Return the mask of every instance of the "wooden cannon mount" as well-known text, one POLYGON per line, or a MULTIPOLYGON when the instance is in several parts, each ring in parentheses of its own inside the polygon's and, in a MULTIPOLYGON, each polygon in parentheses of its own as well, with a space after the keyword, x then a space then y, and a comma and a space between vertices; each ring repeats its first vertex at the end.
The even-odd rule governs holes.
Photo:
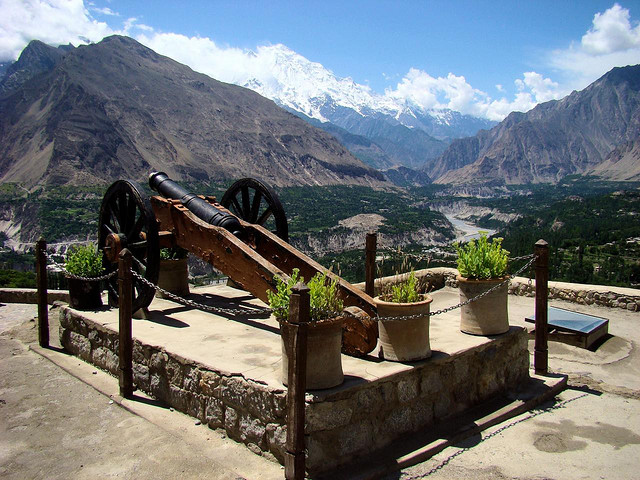
MULTIPOLYGON (((151 284, 157 284, 159 268, 159 248, 178 246, 201 258, 229 277, 235 284, 263 301, 267 302, 267 290, 276 291, 276 276, 286 281, 296 267, 307 282, 318 272, 326 273, 330 278, 338 280, 340 295, 347 307, 359 307, 363 312, 349 308, 343 334, 343 352, 361 356, 374 350, 377 338, 376 308, 371 297, 344 280, 289 244, 286 217, 276 193, 267 185, 254 179, 242 179, 230 187, 219 204, 214 197, 189 194, 162 173, 155 173, 150 176, 150 185, 161 193, 147 200, 142 197, 138 188, 132 181, 118 180, 107 190, 100 211, 99 247, 104 251, 103 263, 107 271, 115 271, 119 252, 126 247, 133 253, 133 268, 151 284)), ((134 311, 149 306, 155 293, 154 289, 134 277, 134 311)), ((108 282, 109 304, 116 306, 118 299, 117 278, 108 282)))

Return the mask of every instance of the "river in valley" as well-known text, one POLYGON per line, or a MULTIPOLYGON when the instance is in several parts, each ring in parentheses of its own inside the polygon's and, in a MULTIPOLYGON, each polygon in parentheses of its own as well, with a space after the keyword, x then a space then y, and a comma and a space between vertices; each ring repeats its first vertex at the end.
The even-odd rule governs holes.
POLYGON ((484 233, 488 236, 492 235, 497 231, 492 229, 481 228, 477 226, 459 219, 453 215, 449 214, 445 214, 445 216, 452 224, 456 230, 456 241, 462 242, 466 242, 470 240, 479 238, 480 234, 484 233))

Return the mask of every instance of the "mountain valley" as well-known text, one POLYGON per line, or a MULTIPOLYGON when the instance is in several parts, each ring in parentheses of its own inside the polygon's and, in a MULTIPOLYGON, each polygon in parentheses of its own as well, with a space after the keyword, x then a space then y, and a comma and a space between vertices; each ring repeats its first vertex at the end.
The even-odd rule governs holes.
MULTIPOLYGON (((152 194, 144 185, 148 172, 162 169, 193 192, 220 196, 233 180, 248 176, 261 178, 275 187, 288 215, 292 244, 328 265, 341 265, 350 280, 358 279, 364 236, 370 228, 379 231, 382 245, 398 247, 418 254, 430 246, 446 247, 455 237, 454 228, 442 214, 452 214, 485 228, 496 229, 516 256, 529 253, 536 236, 554 241, 555 279, 621 284, 638 282, 639 251, 636 246, 640 233, 634 222, 640 210, 636 195, 640 184, 640 66, 616 68, 585 89, 562 99, 541 104, 527 113, 514 112, 499 124, 449 111, 423 111, 409 105, 384 102, 355 84, 312 66, 281 64, 284 79, 295 70, 297 82, 321 77, 322 81, 303 90, 275 84, 268 87, 247 79, 245 83, 274 101, 246 88, 214 80, 155 52, 127 37, 113 36, 93 45, 52 47, 36 41, 30 43, 17 62, 5 66, 0 81, 0 229, 8 258, 16 261, 11 250, 26 251, 40 235, 60 245, 95 239, 100 201, 107 186, 115 179, 128 178, 140 181, 144 195, 152 194), (580 226, 579 215, 588 216, 588 206, 599 213, 580 226)), ((400 266, 388 261, 387 272, 400 266)), ((300 59, 283 57, 294 64, 300 59)))

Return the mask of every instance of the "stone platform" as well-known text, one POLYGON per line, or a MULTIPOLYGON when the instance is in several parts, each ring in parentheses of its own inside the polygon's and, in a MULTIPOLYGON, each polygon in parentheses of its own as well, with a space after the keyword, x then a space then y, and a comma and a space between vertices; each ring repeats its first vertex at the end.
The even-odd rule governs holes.
MULTIPOLYGON (((215 428, 224 429, 228 436, 244 444, 256 453, 282 461, 286 434, 285 419, 286 390, 281 381, 281 347, 278 323, 258 310, 265 305, 245 292, 226 286, 195 288, 189 298, 199 303, 231 309, 242 309, 241 314, 223 316, 192 309, 163 299, 155 299, 149 308, 149 319, 133 320, 134 352, 134 381, 138 388, 215 428)), ((459 310, 432 317, 431 326, 432 359, 410 363, 395 363, 379 359, 376 351, 364 358, 342 356, 345 381, 340 387, 309 392, 306 397, 306 417, 307 469, 314 474, 354 461, 409 435, 462 412, 503 392, 518 390, 529 378, 529 358, 526 329, 513 325, 508 333, 494 337, 471 336, 459 332, 459 310)), ((117 375, 118 309, 83 313, 64 306, 60 314, 60 334, 62 346, 77 356, 117 375)), ((455 290, 446 287, 433 293, 432 311, 455 303, 455 290)))

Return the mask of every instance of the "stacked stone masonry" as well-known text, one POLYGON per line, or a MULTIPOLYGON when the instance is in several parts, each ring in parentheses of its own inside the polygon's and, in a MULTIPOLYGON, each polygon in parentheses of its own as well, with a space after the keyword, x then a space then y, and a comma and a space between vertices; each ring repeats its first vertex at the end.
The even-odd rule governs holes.
MULTIPOLYGON (((306 394, 306 416, 305 433, 308 453, 307 468, 309 472, 324 471, 368 454, 391 443, 396 439, 454 415, 503 391, 514 391, 529 378, 529 359, 526 331, 519 327, 512 327, 510 332, 480 346, 453 356, 435 354, 431 359, 416 363, 406 371, 373 381, 362 380, 349 388, 318 391, 306 394)), ((230 438, 243 443, 255 453, 283 462, 286 434, 285 410, 287 390, 270 388, 239 375, 225 375, 206 366, 151 345, 144 345, 134 339, 134 382, 138 388, 216 429, 223 429, 230 438)), ((118 372, 118 334, 63 306, 60 313, 60 336, 62 344, 69 352, 117 376, 118 372)))
MULTIPOLYGON (((584 305, 596 305, 614 308, 620 308, 635 312, 640 312, 640 290, 636 296, 634 288, 609 288, 600 286, 559 282, 549 282, 549 299, 558 299, 584 305)), ((457 281, 458 271, 452 268, 440 267, 441 268, 425 269, 416 273, 427 278, 435 288, 440 288, 445 285, 450 287, 457 288, 457 281)), ((514 295, 535 297, 535 280, 531 280, 521 277, 517 277, 511 280, 509 287, 509 294, 514 295)))
POLYGON ((307 463, 309 471, 338 467, 340 464, 368 455, 400 438, 460 413, 502 392, 515 391, 529 379, 529 358, 526 332, 519 327, 512 327, 509 333, 497 337, 492 341, 454 356, 436 355, 429 360, 418 362, 409 370, 386 378, 364 383, 348 390, 321 392, 307 395, 306 426, 308 454, 307 463))
MULTIPOLYGON (((137 388, 166 403, 177 410, 196 418, 214 429, 223 429, 230 438, 243 443, 255 453, 275 457, 281 464, 284 460, 286 391, 282 389, 269 389, 264 385, 254 382, 239 375, 225 375, 199 363, 169 352, 162 348, 143 344, 134 339, 133 356, 134 383, 137 388)), ((60 312, 60 340, 66 350, 82 359, 118 377, 118 333, 89 320, 69 308, 61 307, 60 312)))

